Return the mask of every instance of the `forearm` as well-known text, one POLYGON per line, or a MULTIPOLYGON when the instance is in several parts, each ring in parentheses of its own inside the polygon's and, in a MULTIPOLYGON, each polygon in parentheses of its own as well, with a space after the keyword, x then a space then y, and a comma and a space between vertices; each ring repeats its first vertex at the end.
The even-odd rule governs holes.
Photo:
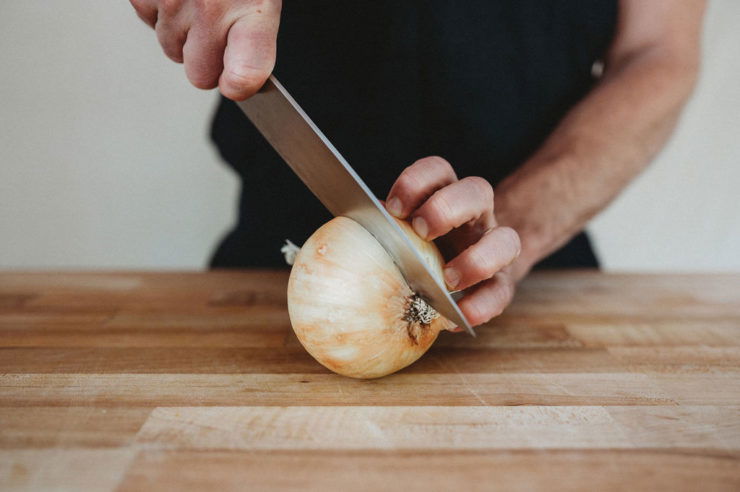
POLYGON ((513 267, 516 279, 522 278, 536 262, 555 250, 583 228, 587 221, 606 206, 651 160, 666 142, 693 87, 696 75, 696 66, 687 66, 687 59, 673 59, 656 50, 648 50, 613 68, 592 92, 567 115, 540 149, 518 170, 506 179, 496 190, 496 215, 499 223, 514 228, 521 237, 522 253, 513 267))

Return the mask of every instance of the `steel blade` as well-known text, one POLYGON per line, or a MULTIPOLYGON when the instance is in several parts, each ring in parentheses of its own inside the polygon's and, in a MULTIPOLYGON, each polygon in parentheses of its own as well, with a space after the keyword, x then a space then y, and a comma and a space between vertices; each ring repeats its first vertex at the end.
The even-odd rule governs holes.
POLYGON ((363 181, 277 80, 273 75, 258 93, 238 105, 272 146, 313 193, 333 215, 348 217, 358 222, 373 235, 393 258, 410 287, 427 301, 440 313, 475 337, 475 333, 442 282, 436 279, 411 241, 363 181))

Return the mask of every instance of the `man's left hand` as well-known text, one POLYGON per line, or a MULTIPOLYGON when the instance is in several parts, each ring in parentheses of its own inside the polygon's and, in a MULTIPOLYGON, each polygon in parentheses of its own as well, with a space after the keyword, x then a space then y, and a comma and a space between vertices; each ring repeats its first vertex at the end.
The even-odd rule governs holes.
POLYGON ((396 217, 409 220, 418 235, 427 240, 434 240, 439 246, 447 261, 444 270, 445 281, 450 290, 466 290, 463 298, 458 304, 471 325, 479 325, 499 315, 510 302, 514 294, 516 284, 508 266, 519 256, 521 248, 518 233, 510 228, 497 225, 494 213, 494 195, 492 187, 485 179, 478 177, 469 177, 458 179, 451 165, 440 157, 433 156, 420 159, 403 171, 392 186, 386 201, 387 210, 396 217))

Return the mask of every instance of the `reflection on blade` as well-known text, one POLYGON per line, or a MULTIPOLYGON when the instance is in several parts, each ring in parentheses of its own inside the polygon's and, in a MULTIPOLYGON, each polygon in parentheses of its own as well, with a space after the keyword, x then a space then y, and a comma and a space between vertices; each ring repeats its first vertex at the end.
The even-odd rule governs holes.
POLYGON ((346 216, 360 223, 379 241, 394 259, 409 285, 417 294, 423 297, 440 313, 475 337, 474 331, 442 283, 435 278, 414 246, 399 226, 356 173, 274 77, 271 77, 259 93, 238 105, 268 141, 306 185, 335 216, 346 216))

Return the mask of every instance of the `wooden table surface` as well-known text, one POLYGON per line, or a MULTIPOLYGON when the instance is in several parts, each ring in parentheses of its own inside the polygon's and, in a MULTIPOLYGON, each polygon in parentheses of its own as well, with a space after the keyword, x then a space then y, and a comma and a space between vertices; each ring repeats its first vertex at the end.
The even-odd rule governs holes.
POLYGON ((351 380, 328 372, 301 348, 290 327, 285 298, 286 272, 255 271, 205 273, 0 273, 0 489, 108 490, 267 489, 334 490, 612 490, 630 488, 677 490, 740 490, 740 275, 610 275, 593 272, 535 273, 521 286, 514 304, 503 316, 479 330, 477 340, 462 334, 444 334, 421 360, 398 374, 372 381, 351 380))

